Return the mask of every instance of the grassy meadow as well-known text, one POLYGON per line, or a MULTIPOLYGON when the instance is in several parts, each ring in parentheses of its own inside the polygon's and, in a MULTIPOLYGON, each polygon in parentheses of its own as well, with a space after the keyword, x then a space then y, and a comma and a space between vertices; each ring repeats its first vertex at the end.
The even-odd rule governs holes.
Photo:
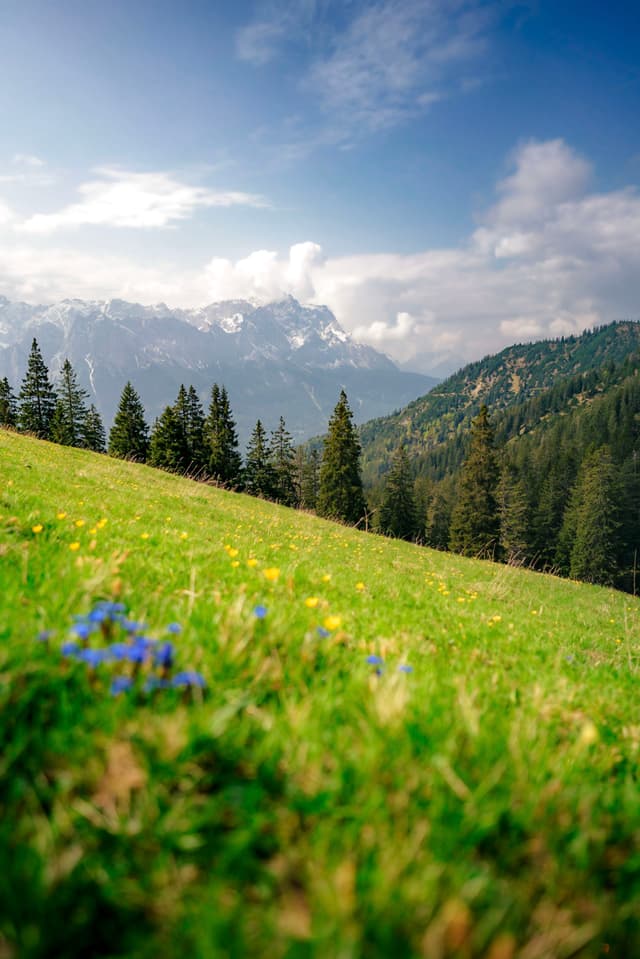
POLYGON ((0 957, 265 957, 527 959, 640 955, 639 603, 629 595, 387 540, 141 466, 0 431, 0 957), (127 654, 137 635, 160 641, 135 660, 127 654))

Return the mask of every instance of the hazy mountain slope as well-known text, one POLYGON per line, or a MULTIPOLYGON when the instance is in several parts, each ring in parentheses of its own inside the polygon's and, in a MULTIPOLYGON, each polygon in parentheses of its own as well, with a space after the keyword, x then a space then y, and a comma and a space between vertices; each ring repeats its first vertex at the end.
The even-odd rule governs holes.
POLYGON ((119 300, 99 301, 66 300, 50 306, 32 306, 0 298, 0 376, 6 375, 18 391, 32 337, 36 337, 53 374, 68 356, 109 426, 123 385, 129 378, 140 393, 151 421, 167 403, 173 402, 180 383, 194 384, 206 406, 213 381, 226 384, 242 439, 260 416, 269 428, 284 414, 290 430, 299 438, 323 431, 341 388, 345 387, 359 422, 403 405, 433 385, 433 378, 400 371, 389 358, 369 347, 353 342, 326 307, 304 307, 291 297, 259 308, 246 301, 230 301, 195 310, 172 310, 164 305, 144 306, 119 300))

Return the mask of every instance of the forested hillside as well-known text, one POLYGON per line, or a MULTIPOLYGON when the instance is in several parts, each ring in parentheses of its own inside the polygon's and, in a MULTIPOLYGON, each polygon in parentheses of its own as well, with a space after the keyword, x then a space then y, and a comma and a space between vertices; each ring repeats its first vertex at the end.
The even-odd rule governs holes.
MULTIPOLYGON (((514 409, 528 417, 562 411, 566 402, 578 403, 581 396, 607 387, 608 368, 622 364, 631 354, 640 349, 640 324, 628 321, 611 324, 577 336, 509 347, 498 354, 469 365, 402 410, 390 416, 370 421, 361 428, 363 475, 366 487, 374 487, 388 470, 394 449, 402 442, 420 472, 427 456, 449 440, 468 436, 469 425, 483 403, 487 405, 496 423, 499 411, 514 409), (539 399, 540 405, 527 407, 523 404, 532 399, 539 399), (599 371, 596 376, 583 376, 591 371, 599 371)), ((435 462, 438 474, 459 465, 460 460, 442 464, 443 451, 428 461, 431 467, 435 462)), ((514 427, 505 425, 504 437, 514 427)))

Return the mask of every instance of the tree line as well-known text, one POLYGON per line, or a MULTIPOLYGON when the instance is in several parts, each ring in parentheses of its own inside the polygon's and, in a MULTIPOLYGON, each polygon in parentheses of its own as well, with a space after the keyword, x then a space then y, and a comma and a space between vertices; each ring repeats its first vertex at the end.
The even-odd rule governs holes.
POLYGON ((330 420, 322 455, 316 450, 295 446, 282 416, 275 430, 268 433, 260 419, 254 425, 243 460, 240 452, 236 426, 226 388, 213 383, 206 413, 194 387, 181 385, 174 403, 166 406, 150 429, 142 402, 130 381, 124 386, 108 439, 96 407, 88 404, 88 393, 80 385, 69 359, 65 359, 56 383, 52 382, 36 339, 33 340, 18 398, 14 394, 6 376, 0 383, 0 425, 29 433, 46 440, 136 461, 295 507, 316 511, 319 515, 355 525, 365 521, 367 510, 360 471, 360 445, 346 394, 343 390, 330 420))

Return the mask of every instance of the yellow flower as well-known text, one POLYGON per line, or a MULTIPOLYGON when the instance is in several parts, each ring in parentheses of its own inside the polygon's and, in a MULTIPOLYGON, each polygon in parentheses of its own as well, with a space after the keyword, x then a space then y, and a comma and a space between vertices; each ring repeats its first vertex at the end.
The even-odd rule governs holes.
POLYGON ((258 565, 258 560, 254 558, 251 558, 247 560, 247 566, 251 568, 253 568, 258 565))
POLYGON ((94 527, 89 530, 89 532, 91 535, 95 535, 97 532, 97 528, 94 527))
POLYGON ((239 567, 240 564, 238 560, 234 560, 231 564, 232 568, 236 568, 239 567))
POLYGON ((324 620, 323 624, 325 629, 332 631, 339 628, 341 626, 342 620, 340 616, 336 615, 328 615, 324 620))
POLYGON ((67 514, 66 512, 62 511, 61 511, 57 513, 57 518, 58 520, 62 520, 66 518, 67 514))
POLYGON ((328 583, 331 579, 331 575, 329 574, 324 574, 322 577, 322 582, 328 583))
POLYGON ((361 591, 365 590, 365 588, 366 588, 364 583, 360 581, 361 582, 356 583, 356 587, 355 585, 356 590, 361 591))
POLYGON ((319 601, 318 597, 314 596, 309 596, 304 601, 305 605, 309 608, 314 608, 318 605, 319 601))
POLYGON ((72 542, 69 546, 70 551, 76 551, 80 549, 80 544, 78 541, 74 541, 76 542, 72 542))
POLYGON ((75 521, 75 526, 79 528, 83 527, 85 525, 85 521, 84 519, 80 519, 75 521))
POLYGON ((237 556, 239 552, 240 551, 236 548, 229 548, 227 551, 230 558, 233 558, 237 556))
POLYGON ((182 540, 186 540, 188 537, 188 533, 183 531, 180 535, 180 537, 182 540))
POLYGON ((35 534, 39 534, 43 529, 43 525, 41 524, 37 524, 33 526, 32 527, 32 532, 35 534))
POLYGON ((103 529, 104 527, 107 523, 108 522, 106 518, 102 518, 96 523, 96 527, 99 529, 103 529))
POLYGON ((278 580, 280 573, 280 569, 276 567, 270 567, 263 570, 265 578, 270 581, 274 582, 278 580))
POLYGON ((462 604, 466 602, 465 597, 457 597, 457 602, 462 604))
POLYGON ((147 532, 145 532, 141 534, 141 539, 145 540, 149 538, 149 533, 147 532))

